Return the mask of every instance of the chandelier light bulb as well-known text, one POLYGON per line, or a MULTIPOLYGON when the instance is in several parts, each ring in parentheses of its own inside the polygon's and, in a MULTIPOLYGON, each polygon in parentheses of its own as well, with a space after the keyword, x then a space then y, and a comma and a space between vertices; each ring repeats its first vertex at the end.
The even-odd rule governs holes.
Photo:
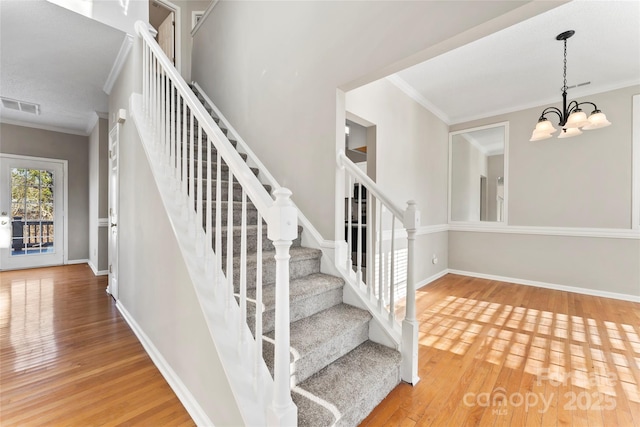
POLYGON ((550 138, 552 137, 552 132, 534 130, 531 138, 529 141, 533 142, 534 141, 538 141, 550 138))
POLYGON ((553 133, 557 131, 557 130, 549 120, 545 118, 540 118, 537 124, 536 123, 535 131, 538 132, 542 132, 553 133))
POLYGON ((582 134, 582 131, 578 128, 563 128, 560 133, 558 137, 559 139, 568 138, 580 135, 582 134))

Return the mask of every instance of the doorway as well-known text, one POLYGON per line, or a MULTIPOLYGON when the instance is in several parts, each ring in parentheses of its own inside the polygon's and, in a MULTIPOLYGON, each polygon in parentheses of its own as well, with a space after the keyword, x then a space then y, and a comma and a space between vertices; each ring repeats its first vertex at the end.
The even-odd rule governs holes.
POLYGON ((66 225, 67 161, 4 154, 0 156, 0 211, 11 217, 12 238, 10 248, 0 251, 0 270, 32 268, 45 266, 62 265, 66 260, 66 225))
POLYGON ((149 22, 157 31, 156 40, 169 59, 170 59, 178 71, 181 72, 181 49, 180 26, 180 8, 167 0, 151 0, 149 3, 149 22))

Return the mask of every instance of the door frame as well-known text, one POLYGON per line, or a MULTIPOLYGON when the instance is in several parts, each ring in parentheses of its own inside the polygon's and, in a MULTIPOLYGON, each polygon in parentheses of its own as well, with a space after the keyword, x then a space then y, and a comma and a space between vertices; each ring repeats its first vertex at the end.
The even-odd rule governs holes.
POLYGON ((5 158, 18 160, 44 162, 53 163, 57 163, 61 165, 63 170, 62 185, 62 214, 63 218, 62 225, 63 229, 61 234, 62 236, 62 248, 63 256, 62 265, 65 265, 69 263, 68 256, 68 211, 68 160, 62 159, 58 159, 30 156, 12 154, 0 153, 0 159, 5 158))
POLYGON ((116 241, 114 249, 112 241, 113 237, 112 230, 112 191, 114 190, 112 187, 111 176, 113 169, 113 154, 114 146, 117 158, 116 182, 115 186, 116 210, 117 221, 119 222, 119 195, 120 173, 120 155, 119 150, 120 128, 120 124, 116 123, 109 132, 108 145, 109 150, 108 173, 108 179, 109 183, 108 192, 108 268, 108 285, 106 290, 117 302, 119 291, 119 266, 118 262, 119 256, 119 236, 116 241), (114 282, 115 277, 115 287, 112 286, 114 282), (112 268, 115 263, 115 270, 112 268))
POLYGON ((175 21, 174 30, 174 43, 175 67, 182 76, 182 67, 182 60, 181 56, 182 52, 181 39, 181 8, 167 0, 151 0, 160 4, 167 9, 173 12, 175 21))

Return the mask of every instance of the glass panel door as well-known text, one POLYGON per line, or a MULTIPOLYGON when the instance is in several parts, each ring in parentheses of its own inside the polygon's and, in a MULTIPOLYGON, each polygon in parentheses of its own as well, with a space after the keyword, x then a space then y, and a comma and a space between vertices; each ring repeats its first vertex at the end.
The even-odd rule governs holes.
POLYGON ((63 223, 63 164, 58 161, 33 160, 23 157, 2 157, 1 161, 2 167, 1 182, 2 192, 1 203, 3 212, 8 212, 12 220, 12 231, 11 248, 2 250, 0 258, 0 269, 25 268, 62 264, 64 259, 63 223))

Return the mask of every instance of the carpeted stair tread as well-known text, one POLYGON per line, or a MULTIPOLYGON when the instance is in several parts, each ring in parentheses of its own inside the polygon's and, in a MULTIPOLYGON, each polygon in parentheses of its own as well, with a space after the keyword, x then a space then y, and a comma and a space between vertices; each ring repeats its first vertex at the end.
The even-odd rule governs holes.
MULTIPOLYGON (((316 273, 320 272, 320 259, 322 255, 321 250, 304 247, 296 247, 292 246, 289 251, 290 256, 289 265, 289 274, 290 280, 295 280, 316 273)), ((276 282, 275 260, 275 251, 262 251, 262 286, 276 282)), ((247 254, 246 267, 246 279, 247 289, 254 289, 256 285, 256 275, 257 253, 247 254)), ((240 281, 240 256, 233 256, 233 275, 234 291, 238 293, 240 281)), ((223 265, 226 265, 226 257, 223 255, 223 265)))
MULTIPOLYGON (((290 303, 290 322, 294 322, 336 305, 342 303, 344 281, 340 278, 320 273, 314 273, 295 280, 291 280, 289 297, 290 303)), ((263 333, 274 331, 275 311, 275 284, 263 286, 263 300, 264 309, 262 315, 263 333)), ((247 320, 252 331, 254 330, 255 318, 255 305, 248 305, 247 310, 247 320)), ((256 290, 251 288, 247 292, 248 298, 255 300, 256 290)))
POLYGON ((292 397, 298 408, 298 427, 333 426, 355 426, 369 414, 400 381, 399 369, 401 356, 399 352, 371 341, 367 341, 355 349, 293 388, 292 397))
MULTIPOLYGON (((291 362, 292 384, 298 384, 328 365, 346 354, 364 342, 368 339, 368 326, 371 316, 369 312, 346 304, 339 304, 320 312, 292 323, 290 330, 291 362)), ((263 356, 269 370, 273 369, 274 346, 270 340, 265 340, 263 356)), ((269 338, 274 339, 274 331, 264 335, 269 338)))
MULTIPOLYGON (((299 301, 336 289, 341 289, 345 282, 341 278, 321 273, 316 273, 294 280, 290 281, 290 303, 293 304, 299 301)), ((263 286, 263 294, 262 299, 265 311, 272 310, 275 308, 275 285, 263 286)), ((256 291, 253 289, 248 291, 248 297, 254 299, 256 291)))

